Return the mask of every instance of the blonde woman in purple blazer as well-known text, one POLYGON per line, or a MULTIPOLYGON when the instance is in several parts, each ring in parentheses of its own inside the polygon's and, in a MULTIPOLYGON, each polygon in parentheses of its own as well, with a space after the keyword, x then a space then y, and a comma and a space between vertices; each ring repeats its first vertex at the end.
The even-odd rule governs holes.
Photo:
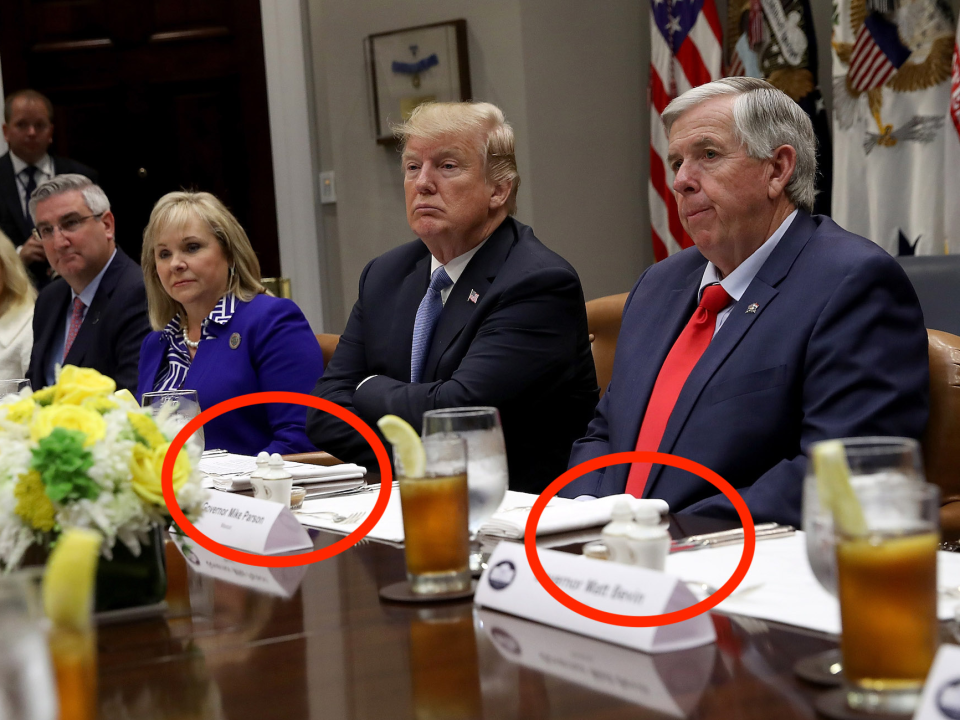
MULTIPOLYGON (((260 281, 259 263, 243 228, 215 196, 202 192, 172 192, 157 201, 144 234, 141 264, 143 268, 151 323, 154 329, 141 345, 137 399, 145 392, 178 389, 196 389, 200 405, 204 410, 233 397, 254 392, 282 390, 309 394, 324 370, 320 345, 296 303, 267 295, 260 281)), ((266 404, 235 410, 205 424, 206 446, 244 454, 260 452, 298 453, 315 449, 304 433, 306 407, 287 404, 266 404)))

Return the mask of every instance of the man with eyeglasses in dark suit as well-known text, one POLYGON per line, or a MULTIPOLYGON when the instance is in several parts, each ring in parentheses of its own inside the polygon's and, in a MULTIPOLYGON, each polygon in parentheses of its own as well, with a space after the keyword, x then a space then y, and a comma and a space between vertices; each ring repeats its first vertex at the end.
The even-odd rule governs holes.
POLYGON ((31 193, 41 184, 59 174, 76 173, 89 177, 94 183, 98 182, 98 173, 91 168, 71 159, 47 154, 53 138, 53 106, 48 98, 35 90, 25 89, 7 95, 4 105, 3 134, 10 150, 0 157, 0 228, 15 244, 36 285, 41 289, 50 281, 50 268, 40 242, 32 237, 33 221, 27 209, 31 193))
POLYGON ((139 266, 116 246, 114 219, 108 199, 100 188, 84 175, 68 174, 58 176, 38 187, 31 197, 30 212, 36 224, 35 237, 41 243, 50 264, 60 277, 44 288, 37 300, 33 323, 34 343, 28 374, 32 387, 37 389, 55 383, 58 367, 67 364, 94 369, 116 381, 118 389, 136 390, 140 346, 150 327, 142 272, 139 266))

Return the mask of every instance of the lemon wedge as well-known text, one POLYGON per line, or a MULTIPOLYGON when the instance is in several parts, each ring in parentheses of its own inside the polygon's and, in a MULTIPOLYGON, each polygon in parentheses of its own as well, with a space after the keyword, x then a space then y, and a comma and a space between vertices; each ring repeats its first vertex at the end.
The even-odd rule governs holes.
POLYGON ((404 475, 409 478, 419 478, 424 476, 426 467, 426 456, 420 437, 409 423, 395 415, 384 415, 377 423, 378 427, 386 438, 393 446, 395 454, 399 456, 402 466, 404 475))
POLYGON ((47 616, 55 625, 81 631, 88 629, 91 625, 95 575, 103 537, 94 530, 73 527, 62 534, 48 559, 42 587, 44 608, 47 616))
POLYGON ((846 460, 845 450, 842 441, 825 441, 816 444, 813 448, 813 463, 821 505, 830 510, 837 526, 844 535, 855 537, 867 535, 867 527, 863 512, 850 481, 850 470, 846 460))

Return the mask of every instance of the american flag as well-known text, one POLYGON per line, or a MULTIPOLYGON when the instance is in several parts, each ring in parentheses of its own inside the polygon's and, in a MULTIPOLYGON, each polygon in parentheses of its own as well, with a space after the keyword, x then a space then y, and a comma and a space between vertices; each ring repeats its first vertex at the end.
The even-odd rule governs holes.
POLYGON ((883 85, 909 58, 911 51, 902 44, 899 38, 897 26, 876 13, 871 13, 865 20, 856 37, 850 60, 850 64, 847 77, 851 87, 858 92, 863 92, 883 85))
POLYGON ((650 182, 649 193, 653 250, 656 261, 693 244, 681 226, 675 198, 672 193, 672 174, 666 164, 668 139, 659 116, 670 101, 687 90, 719 78, 722 60, 722 31, 714 0, 651 0, 651 61, 649 94, 651 119, 650 182))

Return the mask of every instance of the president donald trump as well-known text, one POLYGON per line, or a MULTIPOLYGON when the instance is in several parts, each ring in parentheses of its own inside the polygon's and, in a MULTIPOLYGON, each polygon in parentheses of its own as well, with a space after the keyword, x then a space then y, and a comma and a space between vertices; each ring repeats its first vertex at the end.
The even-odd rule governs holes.
MULTIPOLYGON (((574 444, 571 466, 607 453, 633 450, 666 452, 696 461, 718 473, 740 491, 755 519, 800 525, 802 485, 810 443, 829 438, 874 435, 921 437, 928 418, 927 338, 916 294, 897 262, 875 244, 841 229, 827 217, 811 215, 815 191, 815 140, 809 118, 790 98, 761 79, 728 78, 692 89, 669 104, 662 117, 669 137, 668 157, 681 223, 695 244, 645 271, 626 301, 611 381, 585 437, 574 444)), ((673 511, 733 517, 732 505, 708 482, 670 466, 639 464, 612 466, 579 478, 563 491, 567 496, 596 496, 622 492, 665 499, 673 511)))
MULTIPOLYGON (((353 411, 372 426, 384 414, 397 414, 419 430, 424 412, 434 408, 492 406, 500 408, 512 489, 538 492, 565 470, 572 442, 583 434, 597 402, 598 390, 588 338, 584 301, 579 279, 572 266, 537 240, 532 229, 513 219, 520 180, 515 157, 513 131, 498 108, 488 103, 433 103, 420 106, 397 130, 402 146, 402 171, 407 220, 417 238, 371 261, 361 273, 359 295, 336 351, 314 393, 353 411)), ((308 436, 318 447, 345 461, 376 467, 372 449, 357 432, 331 415, 312 410, 308 415, 308 436)))

